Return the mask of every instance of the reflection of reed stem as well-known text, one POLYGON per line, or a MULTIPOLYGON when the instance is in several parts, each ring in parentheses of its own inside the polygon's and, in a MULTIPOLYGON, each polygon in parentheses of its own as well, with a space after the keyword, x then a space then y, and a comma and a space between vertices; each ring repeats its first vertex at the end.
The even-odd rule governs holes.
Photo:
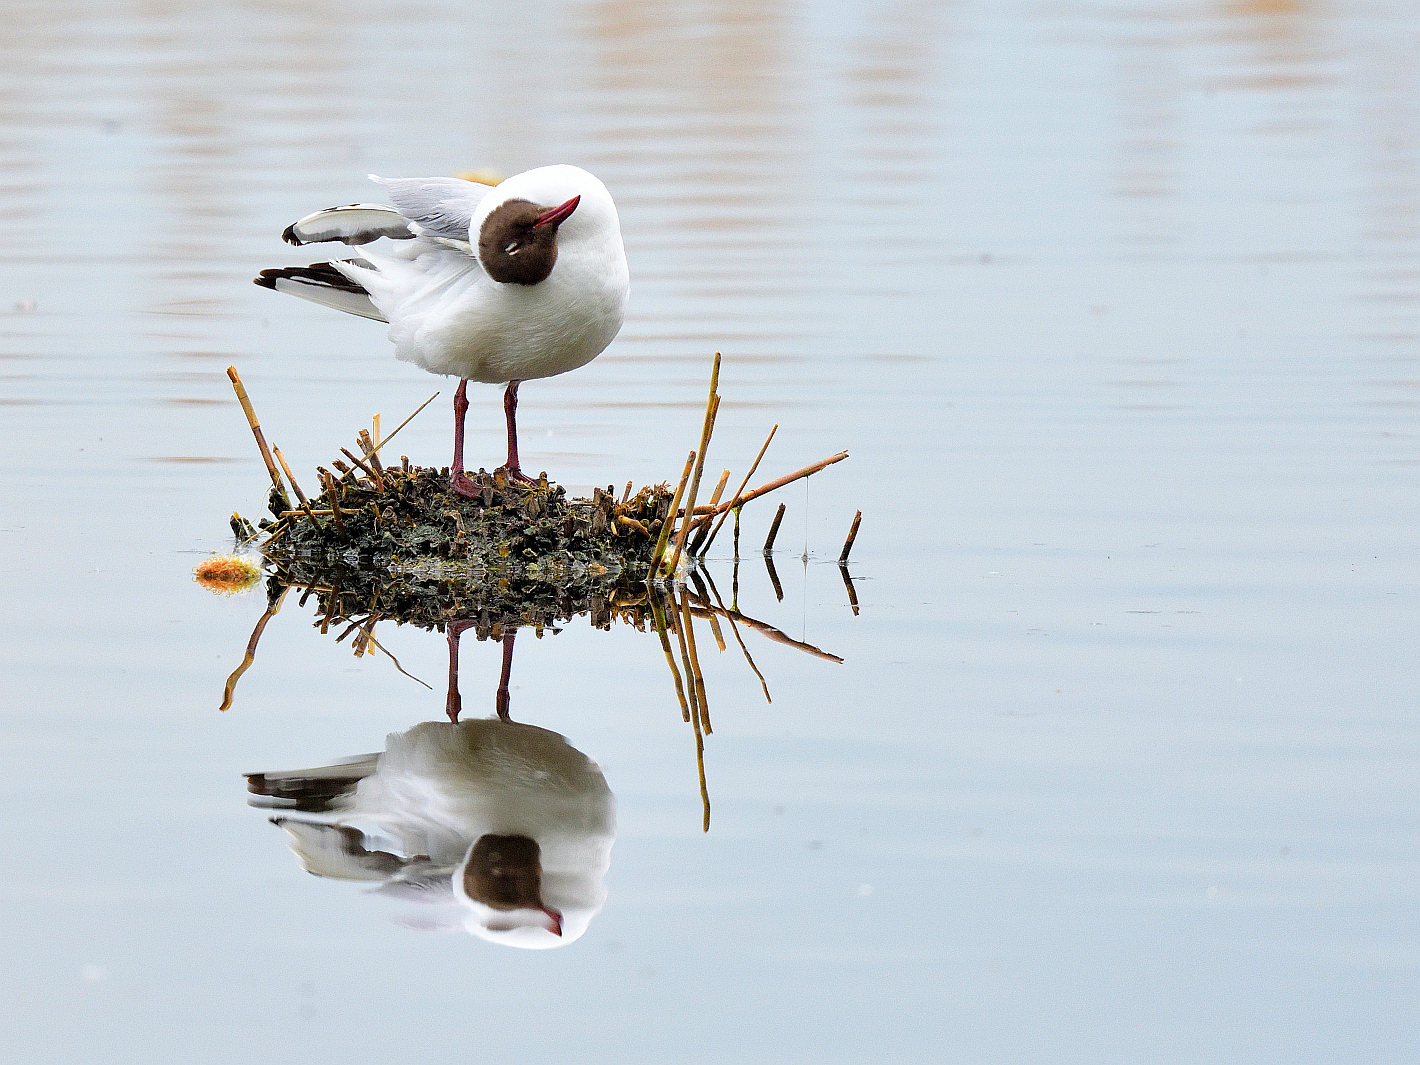
POLYGON ((708 711, 708 701, 702 672, 699 662, 692 617, 690 612, 688 595, 682 595, 681 605, 691 665, 693 669, 693 677, 700 720, 705 733, 709 734, 713 732, 708 711))
POLYGON ((859 616, 859 605, 854 586, 846 564, 840 561, 839 566, 840 573, 846 587, 849 600, 854 616, 859 616))
POLYGON ((253 663, 258 644, 264 629, 270 619, 278 613, 290 588, 286 586, 272 605, 268 607, 255 626, 248 643, 243 661, 226 681, 223 700, 219 709, 224 712, 231 706, 235 687, 241 677, 253 663))
MULTIPOLYGON (((720 611, 730 623, 734 635, 750 667, 760 681, 767 701, 772 704, 772 699, 764 676, 758 669, 740 634, 733 613, 725 608, 723 602, 713 581, 707 572, 706 579, 720 611)), ((715 617, 712 611, 711 618, 715 617)))
POLYGON ((666 619, 657 594, 652 594, 649 600, 653 614, 654 621, 668 665, 671 669, 675 684, 676 693, 681 706, 684 721, 690 722, 690 712, 679 670, 675 664, 666 629, 666 619))

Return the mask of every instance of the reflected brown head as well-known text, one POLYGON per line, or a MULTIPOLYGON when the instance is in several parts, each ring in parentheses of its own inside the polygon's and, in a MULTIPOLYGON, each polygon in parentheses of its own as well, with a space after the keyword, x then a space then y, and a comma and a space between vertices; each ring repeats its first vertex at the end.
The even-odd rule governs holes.
POLYGON ((477 840, 464 871, 464 888, 469 897, 497 910, 542 909, 540 849, 536 841, 526 836, 506 836, 487 834, 477 840))
POLYGON ((549 277, 557 258, 557 234, 559 226, 575 210, 580 197, 550 208, 522 199, 510 199, 493 210, 479 227, 478 256, 486 272, 495 282, 535 285, 549 277))

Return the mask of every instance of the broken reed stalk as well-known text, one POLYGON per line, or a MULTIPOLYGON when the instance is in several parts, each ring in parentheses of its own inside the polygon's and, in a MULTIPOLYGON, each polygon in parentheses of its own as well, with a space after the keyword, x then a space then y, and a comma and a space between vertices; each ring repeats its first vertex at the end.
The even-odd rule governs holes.
MULTIPOLYGON (((317 520, 308 500, 295 478, 280 449, 273 446, 272 450, 276 458, 290 483, 305 514, 318 529, 323 529, 323 525, 317 520)), ((296 513, 293 511, 283 512, 284 517, 286 513, 296 513)))
POLYGON ((767 557, 771 552, 787 506, 783 503, 780 503, 773 520, 763 547, 763 552, 767 557))
POLYGON ((690 527, 700 480, 704 465, 704 458, 712 433, 720 401, 717 391, 718 379, 722 355, 717 351, 713 362, 699 451, 684 507, 685 515, 677 535, 676 546, 669 565, 669 571, 673 576, 684 548, 690 527))
POLYGON ((783 589, 771 553, 767 553, 763 556, 768 576, 769 576, 775 592, 777 601, 782 602, 784 597, 783 589))
MULTIPOLYGON (((709 534, 709 525, 702 525, 688 545, 688 549, 692 557, 698 557, 701 553, 701 547, 709 534)), ((727 468, 722 474, 710 498, 709 503, 712 507, 718 503, 731 473, 727 468)))
POLYGON ((738 524, 738 502, 746 486, 758 467, 778 428, 779 424, 775 423, 741 484, 730 501, 730 506, 721 516, 702 548, 702 552, 707 551, 727 519, 730 511, 736 511, 736 519, 738 524))
POLYGON ((382 495, 385 491, 385 486, 383 480, 367 463, 356 457, 347 449, 342 447, 339 450, 370 478, 373 485, 382 495))
POLYGON ((688 456, 683 473, 670 505, 669 510, 661 528, 655 551, 650 564, 649 574, 653 577, 657 574, 659 565, 669 541, 670 532, 687 482, 696 459, 696 453, 693 449, 688 456))
POLYGON ((318 467, 318 472, 322 479, 323 488, 331 509, 331 515, 335 523, 338 533, 342 539, 348 538, 338 500, 338 488, 334 477, 322 468, 318 467))
POLYGON ((856 537, 858 533, 862 515, 860 510, 855 513, 854 519, 838 560, 839 564, 845 564, 847 561, 856 537))
POLYGON ((275 489, 287 508, 291 505, 283 484, 246 390, 234 366, 229 366, 226 371, 251 429, 275 489))
MULTIPOLYGON (((374 471, 383 478, 385 475, 385 471, 376 452, 375 442, 368 431, 362 429, 357 436, 360 445, 374 471)), ((378 414, 375 419, 378 428, 378 414)))

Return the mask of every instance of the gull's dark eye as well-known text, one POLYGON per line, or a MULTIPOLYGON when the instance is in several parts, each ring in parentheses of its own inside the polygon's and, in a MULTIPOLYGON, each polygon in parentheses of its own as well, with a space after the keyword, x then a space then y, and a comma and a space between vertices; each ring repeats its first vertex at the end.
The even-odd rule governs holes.
POLYGON ((519 251, 521 246, 519 242, 515 240, 508 243, 504 249, 505 253, 509 255, 514 255, 519 251))

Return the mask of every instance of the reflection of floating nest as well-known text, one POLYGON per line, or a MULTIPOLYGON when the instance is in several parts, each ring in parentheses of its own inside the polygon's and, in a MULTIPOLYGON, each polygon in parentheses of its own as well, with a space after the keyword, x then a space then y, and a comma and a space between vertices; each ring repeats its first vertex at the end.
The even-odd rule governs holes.
POLYGON ((527 485, 509 484, 502 474, 477 473, 469 478, 482 492, 471 499, 449 491, 445 472, 407 466, 381 471, 378 479, 326 480, 326 492, 297 511, 279 510, 279 500, 272 499, 285 534, 270 536, 262 546, 279 583, 317 589, 332 618, 372 614, 428 629, 454 619, 470 619, 483 639, 496 627, 550 625, 585 611, 594 613, 619 590, 646 579, 660 530, 672 506, 671 492, 664 485, 616 498, 597 489, 590 500, 568 500, 564 488, 542 481, 527 485))

